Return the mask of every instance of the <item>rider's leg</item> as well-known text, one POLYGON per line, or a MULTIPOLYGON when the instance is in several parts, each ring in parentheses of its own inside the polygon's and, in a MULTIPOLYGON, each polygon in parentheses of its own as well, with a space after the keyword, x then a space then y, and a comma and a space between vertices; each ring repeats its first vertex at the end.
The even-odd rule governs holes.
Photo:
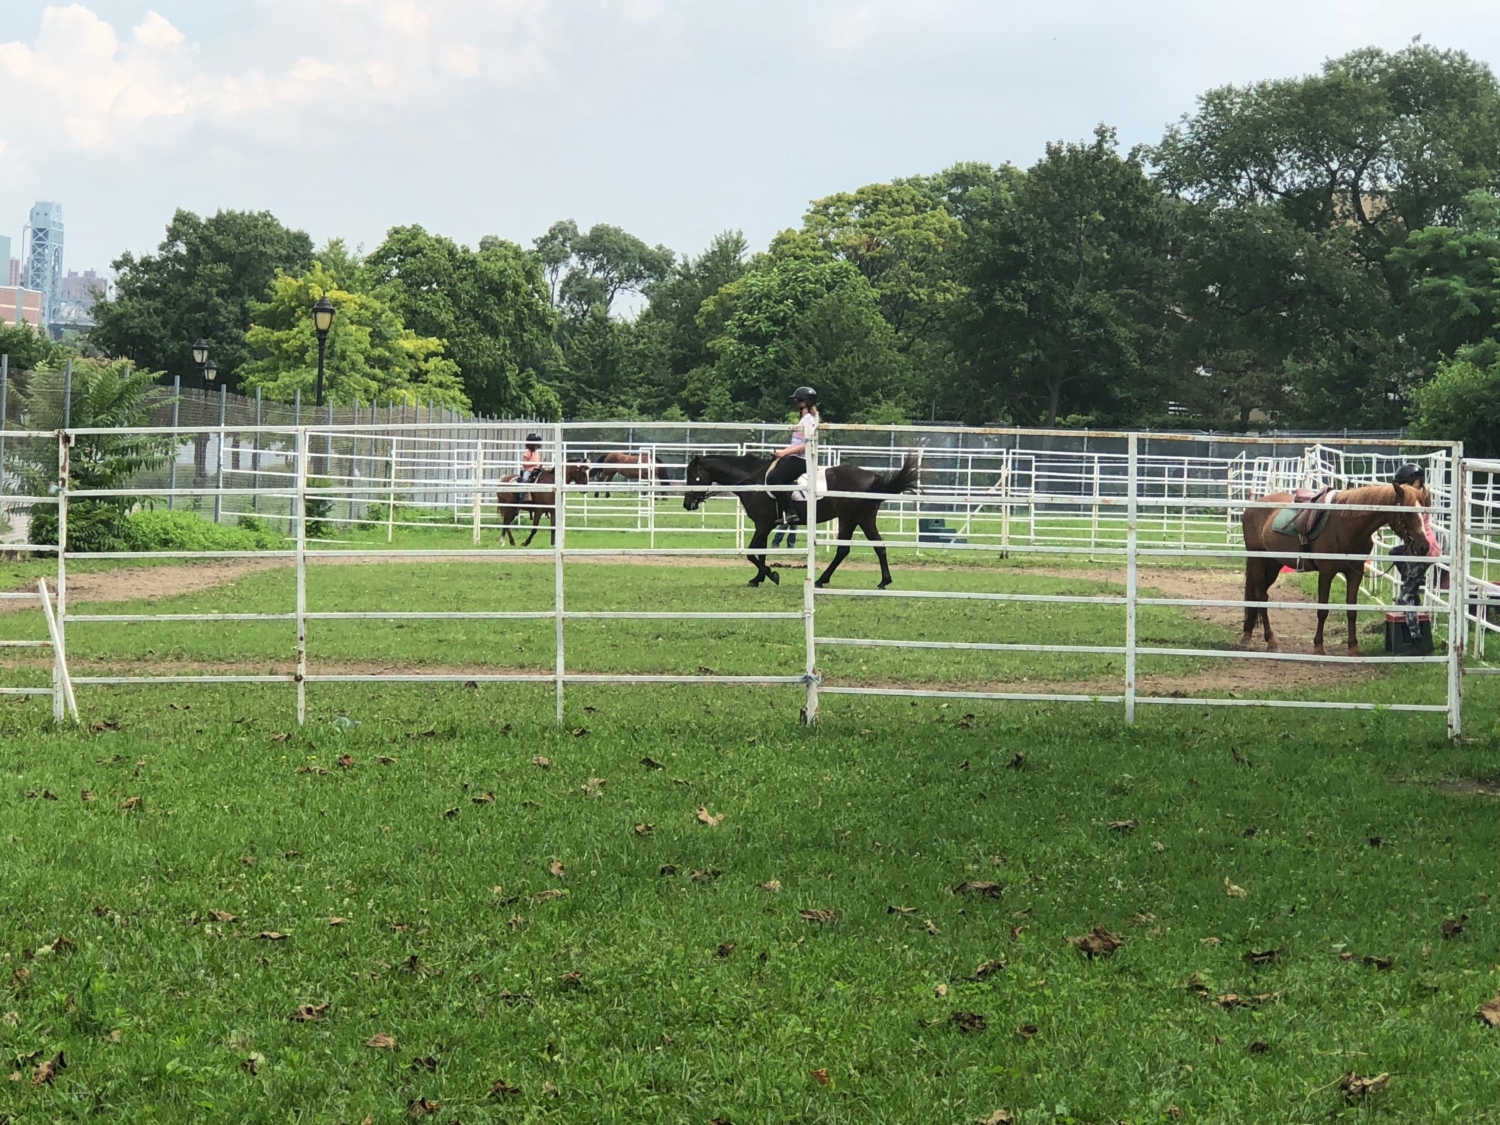
MULTIPOLYGON (((777 460, 767 473, 766 480, 767 485, 793 485, 807 471, 805 458, 788 455, 777 460)), ((795 525, 794 503, 790 490, 773 493, 782 522, 789 528, 795 525)))

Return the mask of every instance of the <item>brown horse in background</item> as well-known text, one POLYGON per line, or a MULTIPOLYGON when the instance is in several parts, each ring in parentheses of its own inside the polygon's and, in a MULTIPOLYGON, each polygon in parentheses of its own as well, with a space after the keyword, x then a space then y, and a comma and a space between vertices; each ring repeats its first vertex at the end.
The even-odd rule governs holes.
MULTIPOLYGON (((1273 521, 1282 508, 1295 502, 1292 493, 1273 493, 1257 501, 1277 506, 1247 508, 1241 518, 1246 551, 1274 553, 1270 556, 1246 558, 1245 602, 1264 602, 1284 566, 1294 566, 1300 556, 1309 559, 1319 574, 1318 604, 1327 606, 1334 576, 1342 572, 1346 582, 1346 605, 1356 605, 1364 571, 1363 558, 1319 558, 1324 554, 1368 557, 1372 553, 1374 533, 1388 525, 1414 555, 1427 555, 1428 543, 1419 510, 1431 501, 1426 490, 1394 484, 1376 484, 1340 491, 1323 502, 1335 505, 1376 505, 1407 508, 1407 511, 1330 511, 1326 525, 1304 552, 1297 535, 1272 531, 1273 521)), ((1280 651, 1265 607, 1246 606, 1242 647, 1249 647, 1257 621, 1263 622, 1267 651, 1280 651)), ((1348 611, 1348 651, 1351 656, 1360 656, 1357 634, 1357 611, 1348 611)), ((1318 609, 1314 653, 1324 655, 1324 626, 1330 610, 1318 609)))
MULTIPOLYGON (((556 543, 555 494, 551 490, 534 493, 523 491, 497 493, 497 504, 501 525, 501 540, 516 546, 511 524, 517 524, 521 515, 529 513, 532 519, 531 532, 522 547, 529 547, 545 517, 550 523, 551 543, 556 543)), ((588 484, 589 477, 587 464, 569 463, 566 472, 566 484, 588 484)), ((555 467, 541 469, 532 484, 549 486, 555 483, 555 467)), ((520 481, 516 475, 502 478, 500 483, 514 483, 520 481)))
MULTIPOLYGON (((633 454, 620 451, 612 451, 603 455, 589 470, 589 480, 596 483, 612 481, 618 477, 626 481, 639 482, 643 480, 664 484, 667 478, 664 471, 649 454, 633 454)), ((611 493, 605 490, 604 497, 610 497, 611 493)), ((596 490, 594 495, 597 499, 600 493, 596 490)))

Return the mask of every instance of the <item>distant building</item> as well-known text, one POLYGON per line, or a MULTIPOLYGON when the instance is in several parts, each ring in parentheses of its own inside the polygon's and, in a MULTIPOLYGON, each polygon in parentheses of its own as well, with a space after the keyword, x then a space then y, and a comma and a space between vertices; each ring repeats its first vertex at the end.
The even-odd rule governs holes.
POLYGON ((59 284, 59 300, 50 324, 55 330, 57 326, 80 328, 92 327, 95 322, 92 313, 96 301, 110 299, 112 287, 109 278, 98 275, 92 268, 80 275, 77 271, 69 271, 59 284))
POLYGON ((44 324, 44 296, 41 292, 13 286, 0 287, 0 322, 8 327, 26 323, 41 331, 44 324))
POLYGON ((25 289, 34 290, 43 294, 43 322, 49 324, 57 320, 61 301, 60 287, 63 276, 64 230, 61 204, 55 202, 39 201, 32 208, 26 231, 26 256, 23 267, 21 283, 25 289))
POLYGON ((20 282, 21 264, 20 260, 15 258, 10 258, 9 263, 9 270, 7 284, 14 286, 19 286, 20 282))

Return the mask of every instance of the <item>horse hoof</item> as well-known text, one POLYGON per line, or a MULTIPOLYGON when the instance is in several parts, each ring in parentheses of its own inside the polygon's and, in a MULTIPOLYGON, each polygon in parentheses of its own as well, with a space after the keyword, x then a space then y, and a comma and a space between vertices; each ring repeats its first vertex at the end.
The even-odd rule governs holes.
POLYGON ((1272 640, 1267 643, 1266 650, 1268 652, 1277 652, 1281 651, 1279 642, 1272 640))
POLYGON ((1323 656, 1327 654, 1324 645, 1315 645, 1313 651, 1315 655, 1323 656))
POLYGON ((780 574, 774 571, 769 571, 768 576, 774 584, 779 586, 780 582, 780 574))
POLYGON ((1358 645, 1349 646, 1348 651, 1348 655, 1351 657, 1362 657, 1362 651, 1358 645))
POLYGON ((1242 635, 1239 647, 1243 649, 1249 649, 1253 642, 1253 635, 1250 633, 1246 633, 1242 635))
POLYGON ((889 582, 882 582, 878 584, 877 589, 883 590, 887 588, 891 583, 889 582))
POLYGON ((821 589, 827 587, 827 581, 819 580, 814 583, 816 589, 821 589))
POLYGON ((758 587, 762 584, 763 578, 759 576, 748 581, 748 586, 753 588, 758 587))

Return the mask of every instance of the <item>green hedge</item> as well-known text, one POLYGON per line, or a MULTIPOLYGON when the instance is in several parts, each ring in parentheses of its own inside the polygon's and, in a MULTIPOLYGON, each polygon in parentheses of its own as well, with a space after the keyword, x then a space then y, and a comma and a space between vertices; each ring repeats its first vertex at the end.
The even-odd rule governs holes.
POLYGON ((217 525, 190 512, 160 509, 135 511, 126 518, 124 539, 128 545, 125 549, 135 551, 172 550, 187 551, 243 551, 284 548, 288 541, 264 521, 254 516, 240 516, 238 526, 217 525))

